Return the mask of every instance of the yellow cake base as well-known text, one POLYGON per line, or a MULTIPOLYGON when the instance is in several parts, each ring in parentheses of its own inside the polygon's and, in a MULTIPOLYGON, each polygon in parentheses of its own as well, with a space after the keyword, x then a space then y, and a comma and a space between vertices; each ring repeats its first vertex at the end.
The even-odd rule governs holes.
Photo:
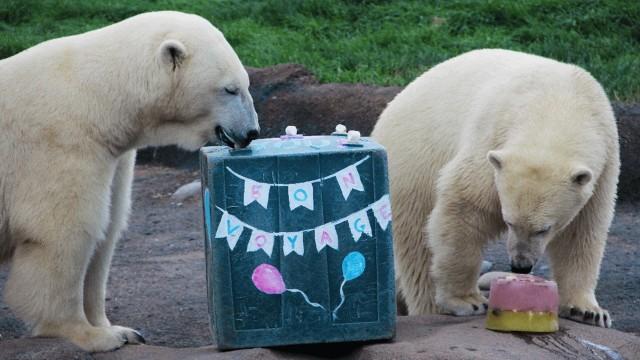
POLYGON ((487 313, 486 324, 486 328, 491 330, 502 331, 538 332, 556 332, 559 328, 557 314, 550 312, 535 312, 529 311, 525 312, 507 311, 502 311, 494 309, 489 309, 487 313))

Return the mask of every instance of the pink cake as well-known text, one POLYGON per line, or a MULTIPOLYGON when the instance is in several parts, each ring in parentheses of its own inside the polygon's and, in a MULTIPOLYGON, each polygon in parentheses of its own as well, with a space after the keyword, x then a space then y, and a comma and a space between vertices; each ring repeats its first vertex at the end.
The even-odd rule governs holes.
POLYGON ((504 331, 550 332, 558 331, 558 315, 559 297, 556 283, 532 275, 515 274, 495 279, 491 282, 489 302, 486 325, 488 329, 504 331))

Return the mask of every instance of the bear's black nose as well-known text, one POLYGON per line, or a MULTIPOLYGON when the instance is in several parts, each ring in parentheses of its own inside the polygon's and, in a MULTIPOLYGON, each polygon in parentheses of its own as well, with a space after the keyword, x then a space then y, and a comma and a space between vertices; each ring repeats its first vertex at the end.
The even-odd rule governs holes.
POLYGON ((258 138, 259 136, 259 131, 254 129, 249 131, 246 136, 247 140, 247 142, 249 142, 258 138))
POLYGON ((531 272, 532 268, 532 266, 514 266, 512 263, 511 268, 511 272, 521 274, 528 274, 531 272))

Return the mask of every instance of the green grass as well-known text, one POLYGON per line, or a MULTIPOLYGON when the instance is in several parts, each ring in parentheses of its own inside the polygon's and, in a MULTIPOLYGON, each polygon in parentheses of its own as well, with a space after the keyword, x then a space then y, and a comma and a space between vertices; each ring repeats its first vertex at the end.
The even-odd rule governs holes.
POLYGON ((298 0, 138 0, 81 0, 0 0, 0 57, 6 57, 44 40, 96 28, 144 11, 170 9, 196 13, 209 19, 224 32, 246 66, 262 67, 287 62, 304 64, 324 82, 358 82, 386 85, 404 85, 434 64, 470 49, 496 47, 525 51, 581 65, 602 82, 611 97, 624 101, 640 102, 640 0, 616 0, 603 1, 585 0, 476 1, 466 0, 436 1, 298 0))

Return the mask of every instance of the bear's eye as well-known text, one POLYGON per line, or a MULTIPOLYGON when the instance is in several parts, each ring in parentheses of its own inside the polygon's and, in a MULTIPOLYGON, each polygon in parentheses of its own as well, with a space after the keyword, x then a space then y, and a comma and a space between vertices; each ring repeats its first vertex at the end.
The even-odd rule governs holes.
POLYGON ((508 227, 511 228, 513 227, 513 224, 509 222, 505 222, 508 227))
POLYGON ((237 95, 238 93, 238 88, 232 87, 225 87, 225 92, 231 95, 237 95))
POLYGON ((541 236, 545 234, 550 230, 550 226, 546 226, 546 227, 542 229, 535 232, 534 233, 533 235, 536 236, 541 236))

